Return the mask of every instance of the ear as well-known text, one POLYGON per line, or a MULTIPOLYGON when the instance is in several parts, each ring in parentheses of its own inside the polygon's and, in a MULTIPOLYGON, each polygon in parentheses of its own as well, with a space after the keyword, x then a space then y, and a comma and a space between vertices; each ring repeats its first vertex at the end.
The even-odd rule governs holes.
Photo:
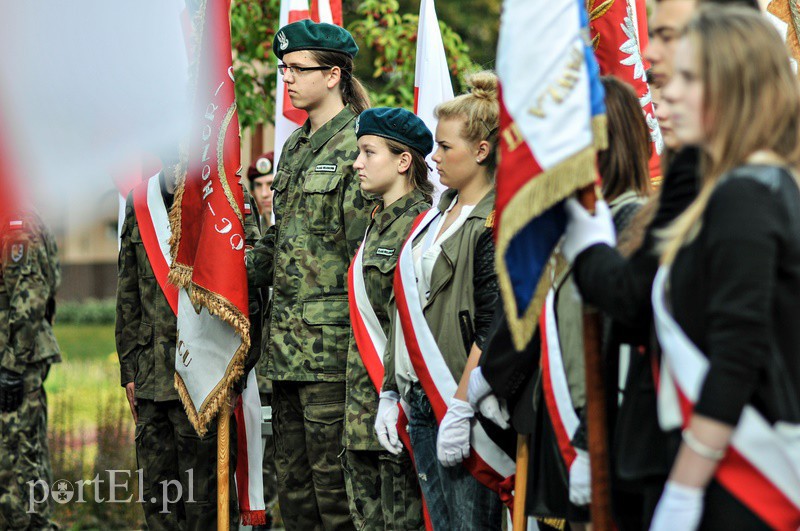
POLYGON ((326 84, 329 89, 334 89, 341 80, 341 68, 337 66, 333 66, 329 72, 326 84))
POLYGON ((491 145, 487 140, 482 140, 477 144, 476 155, 476 161, 480 164, 484 163, 486 159, 489 155, 491 151, 491 145))
POLYGON ((413 161, 411 154, 407 152, 400 153, 398 164, 398 173, 406 173, 412 165, 413 161))

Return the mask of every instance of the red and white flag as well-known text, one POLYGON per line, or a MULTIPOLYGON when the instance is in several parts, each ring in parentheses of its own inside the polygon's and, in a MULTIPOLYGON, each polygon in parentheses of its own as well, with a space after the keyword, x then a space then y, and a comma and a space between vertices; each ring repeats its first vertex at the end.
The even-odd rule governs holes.
MULTIPOLYGON (((282 0, 280 10, 280 27, 305 19, 311 19, 317 22, 325 22, 342 26, 342 5, 341 0, 312 0, 310 6, 308 0, 282 0)), ((276 72, 277 79, 276 88, 276 106, 274 148, 274 167, 277 168, 284 143, 291 133, 304 123, 308 113, 293 106, 288 96, 287 89, 280 72, 276 72)))
POLYGON ((659 126, 655 116, 651 93, 646 77, 647 66, 641 54, 648 44, 646 0, 618 0, 610 3, 599 0, 592 0, 588 6, 590 10, 590 28, 596 56, 602 75, 612 75, 631 85, 639 98, 648 126, 653 147, 650 163, 650 172, 651 180, 656 183, 661 181, 660 155, 663 150, 663 141, 659 126))
MULTIPOLYGON (((437 121, 434 115, 435 106, 454 98, 454 94, 439 24, 435 9, 434 0, 422 0, 420 6, 419 21, 417 35, 417 42, 414 89, 414 113, 421 118, 435 136, 437 121)), ((444 188, 439 181, 438 173, 431 171, 429 177, 435 186, 434 199, 434 205, 444 188)), ((429 154, 426 159, 430 168, 436 167, 429 154)))
MULTIPOLYGON (((194 98, 190 134, 182 156, 174 207, 170 213, 172 246, 170 281, 179 287, 177 306, 178 338, 175 363, 177 388, 190 420, 198 433, 204 433, 230 397, 232 384, 243 377, 244 361, 250 346, 247 274, 245 266, 244 197, 237 173, 240 167, 240 138, 234 90, 230 34, 230 0, 201 0, 191 16, 195 44, 191 87, 194 98)), ((247 377, 247 388, 236 408, 239 443, 237 486, 242 522, 246 525, 265 524, 263 489, 261 472, 260 405, 253 371, 247 377)))

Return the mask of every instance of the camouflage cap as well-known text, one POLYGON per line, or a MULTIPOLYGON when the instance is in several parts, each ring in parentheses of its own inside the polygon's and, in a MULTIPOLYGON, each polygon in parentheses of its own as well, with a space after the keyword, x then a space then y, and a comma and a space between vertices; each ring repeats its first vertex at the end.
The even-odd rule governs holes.
POLYGON ((289 24, 280 29, 276 35, 272 45, 274 54, 281 60, 286 53, 303 50, 320 50, 338 52, 345 54, 351 57, 355 57, 359 49, 350 33, 342 27, 326 23, 316 23, 308 19, 289 24))
POLYGON ((357 138, 366 135, 374 135, 394 140, 413 149, 426 156, 433 150, 433 137, 431 132, 420 118, 406 109, 398 108, 380 107, 365 110, 358 117, 355 125, 357 138))

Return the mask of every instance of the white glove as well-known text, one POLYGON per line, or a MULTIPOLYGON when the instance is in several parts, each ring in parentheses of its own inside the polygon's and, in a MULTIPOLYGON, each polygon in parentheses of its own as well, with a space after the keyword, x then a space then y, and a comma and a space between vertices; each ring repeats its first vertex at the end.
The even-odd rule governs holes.
POLYGON ((590 462, 588 454, 582 450, 577 450, 577 457, 573 462, 569 470, 569 499, 574 505, 579 506, 589 505, 591 498, 591 485, 590 462))
POLYGON ((607 204, 601 200, 596 202, 594 216, 584 209, 575 198, 570 198, 565 201, 565 208, 568 219, 567 225, 561 247, 562 254, 571 264, 581 252, 596 244, 603 243, 613 247, 616 242, 613 220, 607 204))
POLYGON ((704 489, 686 486, 672 481, 668 481, 657 505, 649 531, 671 531, 680 529, 682 531, 694 531, 698 528, 703 512, 703 505, 704 489))
POLYGON ((467 395, 468 403, 475 409, 481 400, 488 395, 492 393, 492 389, 483 376, 481 367, 475 367, 470 373, 467 395))
POLYGON ((479 410, 483 417, 491 421, 499 427, 503 429, 507 429, 511 426, 509 424, 510 416, 505 399, 498 399, 493 393, 488 395, 479 402, 479 410))
POLYGON ((400 397, 398 393, 394 391, 383 391, 380 395, 378 410, 374 428, 382 447, 394 455, 399 455, 403 447, 398 435, 397 426, 399 411, 399 404, 400 397))
POLYGON ((470 442, 471 420, 474 415, 474 411, 468 403, 453 397, 450 402, 447 412, 441 422, 439 428, 437 440, 437 458, 443 466, 454 466, 460 463, 470 455, 470 442))

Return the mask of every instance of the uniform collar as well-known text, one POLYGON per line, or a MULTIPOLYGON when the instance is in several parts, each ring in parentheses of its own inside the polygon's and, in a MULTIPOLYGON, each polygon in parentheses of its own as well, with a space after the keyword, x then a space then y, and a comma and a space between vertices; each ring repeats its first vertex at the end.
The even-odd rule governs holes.
POLYGON ((303 139, 309 140, 313 151, 316 152, 329 141, 332 137, 343 129, 355 118, 356 114, 348 104, 347 106, 335 116, 321 127, 312 135, 310 132, 311 127, 310 120, 306 120, 301 129, 301 133, 298 135, 290 149, 296 148, 297 144, 303 139))
POLYGON ((373 217, 373 222, 375 227, 379 233, 383 233, 395 220, 415 205, 422 202, 429 203, 428 199, 422 191, 415 189, 410 192, 391 204, 388 208, 384 209, 382 203, 376 208, 373 217))

